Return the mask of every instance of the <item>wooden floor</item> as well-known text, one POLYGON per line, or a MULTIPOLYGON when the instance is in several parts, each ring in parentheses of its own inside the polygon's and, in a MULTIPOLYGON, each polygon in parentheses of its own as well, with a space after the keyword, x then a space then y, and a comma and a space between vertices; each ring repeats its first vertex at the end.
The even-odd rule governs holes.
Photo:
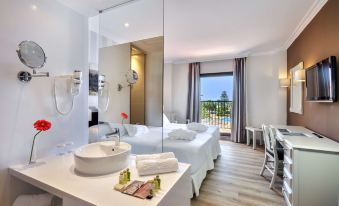
POLYGON ((242 144, 238 144, 228 141, 221 141, 221 147, 222 153, 220 158, 215 163, 215 169, 208 174, 201 187, 199 196, 192 199, 191 204, 193 206, 279 206, 285 205, 280 191, 281 189, 281 181, 277 182, 275 191, 269 189, 269 181, 271 176, 265 173, 265 177, 258 176, 263 162, 264 154, 263 149, 252 150, 251 147, 242 144))

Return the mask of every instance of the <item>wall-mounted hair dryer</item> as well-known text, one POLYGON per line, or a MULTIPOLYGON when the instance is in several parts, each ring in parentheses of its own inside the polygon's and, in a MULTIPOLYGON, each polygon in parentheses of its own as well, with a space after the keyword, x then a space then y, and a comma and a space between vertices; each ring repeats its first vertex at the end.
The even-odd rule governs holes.
POLYGON ((78 70, 75 70, 73 73, 73 75, 71 75, 72 81, 71 94, 74 96, 78 95, 79 93, 82 82, 82 72, 78 70))
POLYGON ((59 76, 55 77, 54 82, 54 96, 56 108, 57 112, 62 115, 66 115, 70 113, 72 111, 74 104, 74 97, 78 95, 80 92, 82 81, 82 72, 78 70, 75 70, 72 75, 67 75, 59 76), (63 103, 68 102, 64 99, 67 99, 67 96, 70 96, 70 101, 71 105, 68 110, 64 111, 62 111, 61 107, 61 103, 63 103), (64 98, 61 97, 64 96, 64 98))
POLYGON ((105 112, 107 111, 110 100, 110 97, 109 84, 105 79, 105 75, 99 75, 98 78, 98 93, 99 101, 98 108, 100 112, 105 112))
POLYGON ((98 75, 98 92, 101 93, 101 94, 98 95, 101 95, 103 90, 105 86, 106 82, 105 79, 105 75, 98 75))

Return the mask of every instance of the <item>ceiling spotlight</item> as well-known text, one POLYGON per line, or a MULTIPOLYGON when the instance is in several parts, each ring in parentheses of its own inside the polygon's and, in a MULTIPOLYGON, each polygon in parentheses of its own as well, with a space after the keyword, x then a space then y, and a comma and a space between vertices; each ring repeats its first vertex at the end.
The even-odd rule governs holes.
POLYGON ((125 23, 124 26, 127 28, 130 26, 129 23, 125 23))
POLYGON ((37 6, 33 4, 32 6, 31 4, 31 9, 35 11, 36 9, 37 11, 37 6))

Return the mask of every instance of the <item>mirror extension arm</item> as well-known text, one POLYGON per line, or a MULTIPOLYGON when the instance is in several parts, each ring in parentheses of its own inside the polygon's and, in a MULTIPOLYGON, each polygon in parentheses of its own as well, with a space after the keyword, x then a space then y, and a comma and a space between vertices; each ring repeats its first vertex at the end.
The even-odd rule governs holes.
POLYGON ((33 77, 49 77, 49 72, 38 72, 35 70, 33 70, 33 74, 30 73, 26 71, 20 71, 17 76, 19 80, 19 81, 27 83, 30 82, 33 77))

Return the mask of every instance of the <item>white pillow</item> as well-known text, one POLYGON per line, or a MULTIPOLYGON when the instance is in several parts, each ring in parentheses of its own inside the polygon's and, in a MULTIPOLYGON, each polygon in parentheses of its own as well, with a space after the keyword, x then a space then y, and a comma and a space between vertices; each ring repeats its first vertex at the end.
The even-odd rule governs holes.
POLYGON ((137 129, 136 125, 128 124, 124 124, 124 126, 128 134, 128 136, 132 137, 136 135, 137 133, 137 129))
POLYGON ((122 136, 123 136, 127 134, 127 132, 124 126, 120 123, 109 123, 109 125, 110 125, 112 129, 117 128, 119 129, 121 137, 122 136))
POLYGON ((137 131, 135 135, 135 136, 139 136, 149 132, 149 128, 147 126, 143 125, 134 125, 137 127, 137 131))
POLYGON ((147 126, 143 125, 124 124, 124 126, 128 134, 128 136, 133 137, 135 136, 136 137, 144 134, 149 132, 149 130, 147 126))
POLYGON ((168 118, 164 112, 163 114, 163 124, 166 125, 171 124, 168 118))

